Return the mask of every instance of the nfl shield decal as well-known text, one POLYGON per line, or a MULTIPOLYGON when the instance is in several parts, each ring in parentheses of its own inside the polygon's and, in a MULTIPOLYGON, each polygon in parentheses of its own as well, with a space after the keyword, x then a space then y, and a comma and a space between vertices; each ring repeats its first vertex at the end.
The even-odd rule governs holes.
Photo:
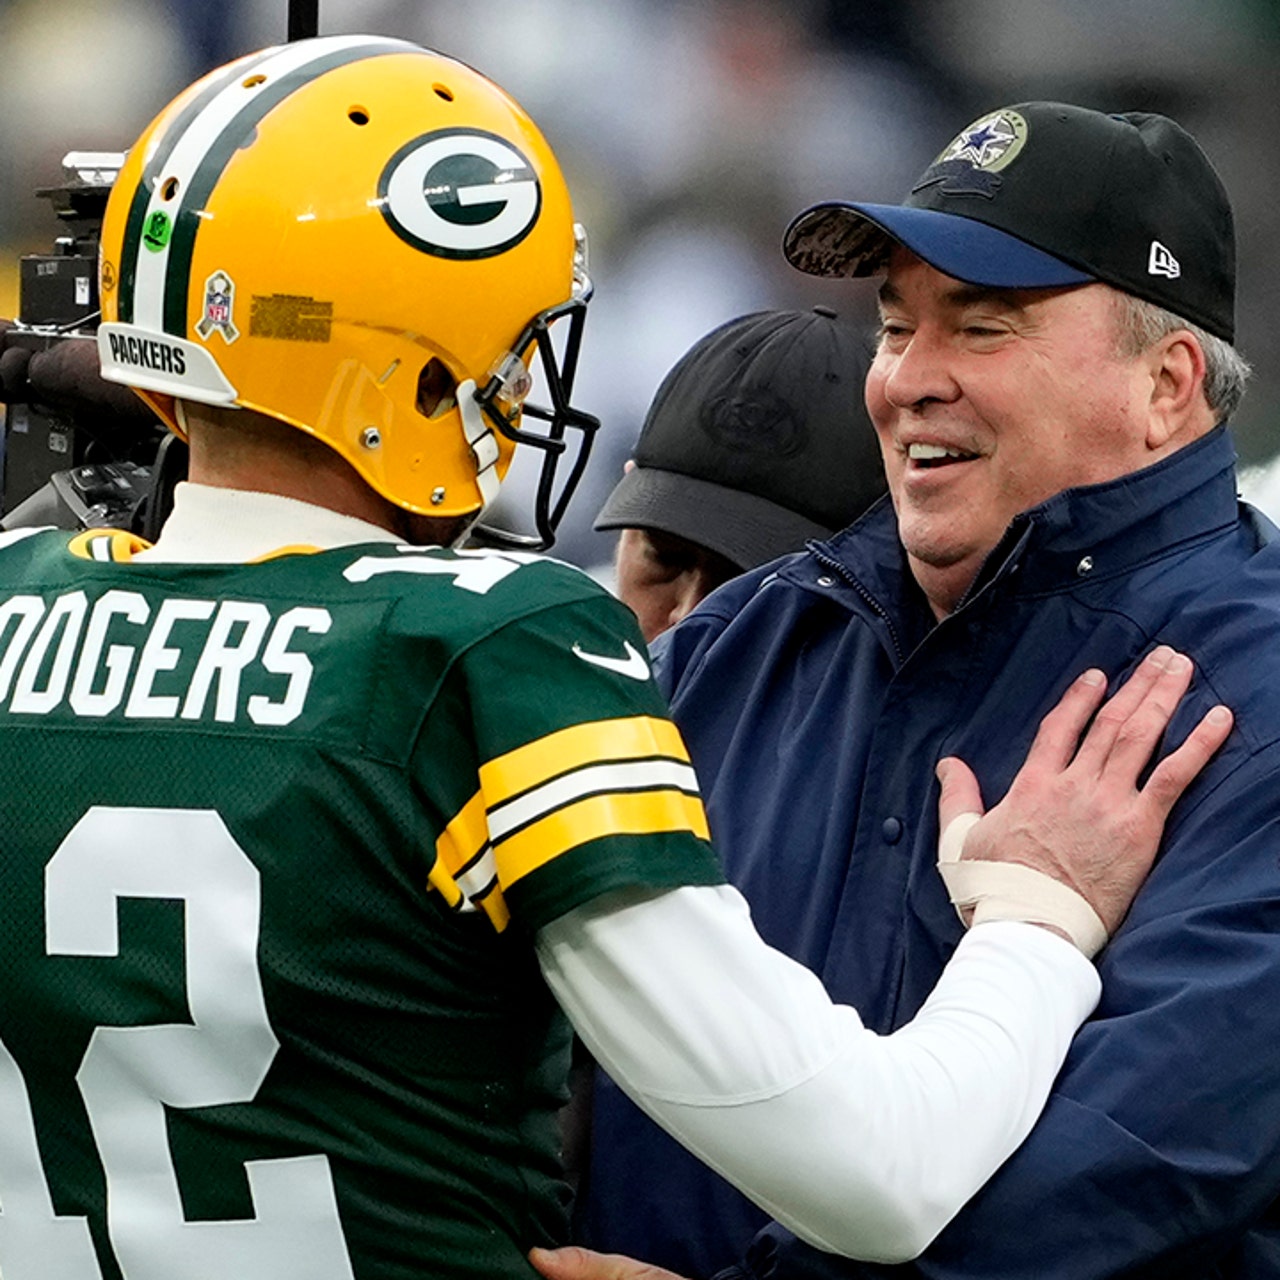
POLYGON ((224 272, 219 271, 210 276, 205 283, 203 317, 195 326, 196 332, 206 343, 214 331, 219 331, 229 345, 239 337, 239 331, 233 321, 233 313, 235 286, 229 276, 224 272))

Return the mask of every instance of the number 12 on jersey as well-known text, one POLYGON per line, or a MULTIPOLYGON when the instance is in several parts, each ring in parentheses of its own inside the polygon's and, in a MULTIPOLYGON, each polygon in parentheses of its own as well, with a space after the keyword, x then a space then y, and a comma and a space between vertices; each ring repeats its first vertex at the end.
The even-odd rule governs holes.
MULTIPOLYGON (((119 954, 118 901, 131 898, 178 899, 184 903, 187 994, 192 1024, 96 1027, 76 1074, 107 1184, 107 1229, 125 1280, 266 1280, 294 1274, 313 1280, 353 1280, 327 1156, 320 1154, 248 1162, 245 1167, 255 1213, 251 1220, 187 1222, 166 1135, 165 1109, 252 1102, 279 1047, 265 1005, 257 958, 261 894, 257 869, 214 811, 94 807, 75 826, 50 859, 45 874, 46 953, 109 959, 119 954)), ((0 1043, 0 1275, 5 1280, 102 1280, 86 1218, 56 1215, 41 1160, 27 1085, 11 1053, 0 1043)))

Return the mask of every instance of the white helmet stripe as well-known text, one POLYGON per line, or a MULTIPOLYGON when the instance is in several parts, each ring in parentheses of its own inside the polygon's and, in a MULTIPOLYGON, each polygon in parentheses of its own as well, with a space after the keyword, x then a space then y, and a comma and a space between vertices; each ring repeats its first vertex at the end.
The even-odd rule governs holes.
MULTIPOLYGON (((304 73, 311 67, 319 74, 334 64, 335 54, 340 62, 398 51, 417 51, 417 47, 406 42, 362 36, 334 36, 280 47, 253 65, 249 77, 238 76, 218 92, 171 143, 168 162, 155 176, 141 217, 137 219, 136 242, 124 248, 134 258, 132 320, 139 327, 159 332, 165 329, 166 285, 177 286, 185 300, 187 281, 167 279, 173 263, 177 212, 188 207, 185 199, 201 167, 256 95, 265 98, 263 114, 277 103, 272 90, 286 75, 295 79, 295 89, 311 78, 304 73), (159 224, 152 223, 156 214, 162 215, 159 224)), ((199 206, 192 211, 196 217, 208 216, 199 206)))

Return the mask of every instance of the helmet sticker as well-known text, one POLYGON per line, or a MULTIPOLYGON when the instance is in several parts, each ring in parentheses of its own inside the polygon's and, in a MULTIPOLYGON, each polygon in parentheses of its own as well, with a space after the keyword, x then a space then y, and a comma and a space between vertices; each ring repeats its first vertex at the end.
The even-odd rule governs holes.
POLYGON ((307 296, 283 294, 255 295, 251 299, 249 336, 300 342, 326 343, 330 341, 334 304, 307 296))
POLYGON ((522 241, 536 224, 541 208, 541 188, 531 164, 509 142, 493 134, 467 129, 447 129, 421 136, 402 148, 387 165, 379 181, 379 207, 393 231, 410 245, 433 256, 459 259, 482 258, 500 254, 522 241))
POLYGON ((201 339, 207 342, 214 331, 219 331, 227 344, 233 343, 240 335, 233 321, 235 285, 226 273, 219 271, 211 275, 205 282, 205 297, 203 318, 196 324, 195 331, 201 339))
POLYGON ((200 214, 229 162, 273 108, 328 71, 370 58, 413 50, 417 47, 404 41, 364 36, 333 36, 278 46, 229 65, 210 79, 152 143, 141 175, 131 195, 120 254, 118 311, 121 319, 177 334, 186 332, 189 296, 198 287, 190 272, 195 240, 203 220, 200 214), (162 240, 146 239, 156 212, 163 212, 169 224, 162 240), (170 184, 182 193, 178 207, 167 212, 161 207, 170 184))
POLYGON ((172 233, 172 221, 167 213, 157 210, 147 218, 144 232, 142 237, 144 246, 153 253, 161 252, 169 243, 172 233))

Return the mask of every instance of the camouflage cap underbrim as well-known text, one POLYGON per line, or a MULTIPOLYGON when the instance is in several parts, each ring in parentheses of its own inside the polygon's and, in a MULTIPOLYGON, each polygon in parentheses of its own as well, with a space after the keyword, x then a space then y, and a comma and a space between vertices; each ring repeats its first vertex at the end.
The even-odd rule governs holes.
POLYGON ((817 205, 799 215, 787 230, 783 245, 784 254, 791 264, 807 274, 832 277, 852 277, 874 275, 885 266, 893 240, 878 226, 847 206, 838 204, 817 205))

